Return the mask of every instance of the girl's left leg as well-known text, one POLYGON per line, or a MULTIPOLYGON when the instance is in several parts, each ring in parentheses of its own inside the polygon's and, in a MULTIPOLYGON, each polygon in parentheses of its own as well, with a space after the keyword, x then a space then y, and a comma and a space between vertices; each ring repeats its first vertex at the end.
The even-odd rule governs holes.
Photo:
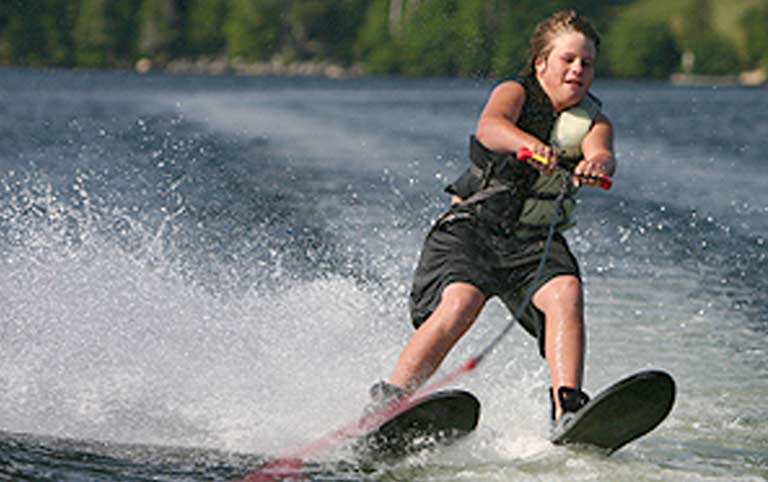
MULTIPOLYGON (((583 297, 581 283, 577 277, 572 275, 560 275, 550 280, 537 290, 533 298, 533 304, 545 314, 545 354, 551 377, 553 393, 557 394, 560 387, 568 387, 580 390, 582 385, 585 347, 585 335, 583 315, 583 297)), ((562 412, 559 397, 554 395, 555 419, 559 419, 562 412)))

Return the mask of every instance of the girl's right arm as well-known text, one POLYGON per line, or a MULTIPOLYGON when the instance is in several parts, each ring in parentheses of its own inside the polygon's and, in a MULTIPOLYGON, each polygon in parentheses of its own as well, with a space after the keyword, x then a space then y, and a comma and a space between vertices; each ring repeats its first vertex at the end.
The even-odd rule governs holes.
MULTIPOLYGON (((557 159, 556 151, 533 135, 517 127, 516 123, 520 116, 525 100, 525 91, 522 85, 514 81, 508 81, 500 84, 493 90, 479 118, 475 134, 478 140, 485 146, 494 151, 511 153, 525 147, 549 160, 548 170, 554 169, 557 159)), ((534 162, 535 167, 543 170, 540 163, 534 162)))

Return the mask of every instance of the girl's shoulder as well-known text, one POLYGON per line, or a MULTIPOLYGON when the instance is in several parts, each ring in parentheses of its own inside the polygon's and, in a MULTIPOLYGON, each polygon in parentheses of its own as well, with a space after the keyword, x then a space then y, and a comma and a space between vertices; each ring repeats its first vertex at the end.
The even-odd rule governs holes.
POLYGON ((501 86, 505 86, 508 87, 512 85, 516 85, 520 86, 524 89, 526 89, 527 83, 526 78, 519 76, 509 76, 498 79, 493 86, 493 90, 501 86))
POLYGON ((524 84, 519 79, 512 77, 514 78, 508 78, 502 79, 496 82, 491 91, 491 95, 502 96, 520 96, 524 99, 527 95, 527 90, 524 84))

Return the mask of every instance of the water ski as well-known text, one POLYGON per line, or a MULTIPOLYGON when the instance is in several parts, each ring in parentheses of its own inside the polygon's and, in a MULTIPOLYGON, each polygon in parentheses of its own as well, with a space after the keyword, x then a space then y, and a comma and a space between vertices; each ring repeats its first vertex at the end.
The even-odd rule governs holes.
POLYGON ((609 454, 652 430, 664 420, 671 410, 675 397, 675 382, 669 374, 661 371, 643 371, 628 377, 603 390, 561 427, 556 428, 551 441, 556 444, 586 444, 606 450, 609 454))
POLYGON ((393 462, 410 454, 434 448, 439 445, 447 445, 468 434, 476 428, 480 413, 480 403, 476 397, 468 392, 460 390, 449 390, 433 393, 412 402, 408 407, 362 437, 356 445, 356 449, 361 460, 365 462, 393 462))

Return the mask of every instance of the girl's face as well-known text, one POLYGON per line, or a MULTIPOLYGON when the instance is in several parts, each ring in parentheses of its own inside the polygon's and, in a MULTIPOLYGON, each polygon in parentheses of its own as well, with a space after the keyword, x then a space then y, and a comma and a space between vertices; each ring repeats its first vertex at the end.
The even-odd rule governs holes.
POLYGON ((536 58, 535 65, 536 75, 543 89, 550 99, 556 111, 561 111, 581 101, 586 94, 594 78, 594 64, 596 56, 596 49, 594 43, 579 32, 568 32, 557 35, 552 41, 550 53, 545 57, 536 58))

